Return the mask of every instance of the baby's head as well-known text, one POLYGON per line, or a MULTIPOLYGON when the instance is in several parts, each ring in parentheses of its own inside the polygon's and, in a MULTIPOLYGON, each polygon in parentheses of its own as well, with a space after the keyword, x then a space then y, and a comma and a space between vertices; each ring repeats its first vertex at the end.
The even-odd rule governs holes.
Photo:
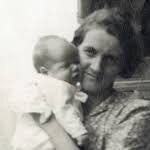
POLYGON ((77 81, 77 76, 79 75, 78 62, 78 51, 76 47, 75 46, 64 39, 57 36, 46 36, 41 38, 40 39, 34 48, 33 59, 34 65, 37 72, 40 73, 47 75, 49 75, 55 78, 66 81, 72 84, 74 84, 74 81, 77 81))

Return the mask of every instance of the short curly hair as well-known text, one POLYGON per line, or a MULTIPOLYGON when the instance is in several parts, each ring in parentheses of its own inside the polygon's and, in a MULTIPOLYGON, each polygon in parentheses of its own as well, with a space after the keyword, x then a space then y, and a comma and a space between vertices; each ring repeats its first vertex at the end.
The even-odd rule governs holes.
POLYGON ((123 50, 124 62, 122 62, 122 69, 120 73, 120 76, 124 78, 128 78, 131 77, 135 70, 138 64, 141 62, 143 54, 142 53, 142 45, 140 40, 139 42, 139 37, 135 31, 134 30, 130 22, 130 16, 126 13, 124 13, 120 10, 116 8, 103 8, 103 9, 95 11, 90 15, 87 17, 86 17, 84 21, 76 31, 72 42, 77 46, 78 46, 82 43, 87 32, 93 29, 98 28, 102 28, 108 32, 110 34, 114 36, 118 39, 123 50))

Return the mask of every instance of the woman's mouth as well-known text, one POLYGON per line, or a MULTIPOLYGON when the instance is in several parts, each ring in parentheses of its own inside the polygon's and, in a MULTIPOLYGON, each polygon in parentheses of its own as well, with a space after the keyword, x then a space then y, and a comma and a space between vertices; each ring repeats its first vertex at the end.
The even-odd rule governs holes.
POLYGON ((101 73, 97 73, 99 74, 88 72, 84 72, 84 76, 92 80, 95 80, 99 82, 100 81, 103 79, 103 74, 101 73))

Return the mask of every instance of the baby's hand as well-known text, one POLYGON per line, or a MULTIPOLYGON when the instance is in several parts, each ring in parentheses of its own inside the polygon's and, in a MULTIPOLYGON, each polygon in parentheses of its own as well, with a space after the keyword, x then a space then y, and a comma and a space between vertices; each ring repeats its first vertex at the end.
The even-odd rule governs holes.
POLYGON ((81 146, 85 145, 88 141, 88 134, 84 134, 76 138, 77 142, 78 145, 81 146))

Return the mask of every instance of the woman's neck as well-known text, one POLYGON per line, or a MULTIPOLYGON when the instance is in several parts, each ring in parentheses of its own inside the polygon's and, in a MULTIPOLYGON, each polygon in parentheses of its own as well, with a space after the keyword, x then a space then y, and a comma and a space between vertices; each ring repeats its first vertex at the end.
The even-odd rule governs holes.
POLYGON ((105 89, 104 91, 98 92, 100 93, 93 95, 95 94, 90 94, 88 95, 88 99, 86 103, 85 105, 84 103, 84 108, 86 112, 90 112, 91 111, 98 105, 103 101, 105 101, 111 94, 112 96, 113 89, 112 88, 110 89, 105 89))

